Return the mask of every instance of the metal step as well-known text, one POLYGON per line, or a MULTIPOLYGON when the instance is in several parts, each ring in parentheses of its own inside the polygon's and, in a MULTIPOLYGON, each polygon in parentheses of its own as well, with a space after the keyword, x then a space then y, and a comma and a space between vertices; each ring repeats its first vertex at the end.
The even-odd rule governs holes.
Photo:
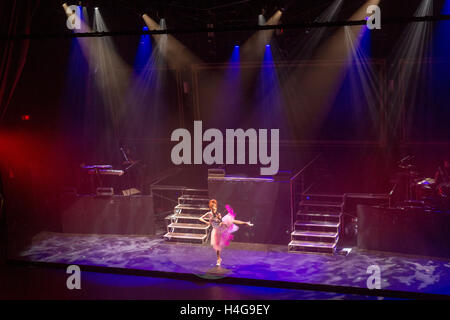
POLYGON ((322 202, 303 201, 299 203, 299 210, 305 212, 325 212, 329 213, 338 212, 342 212, 343 208, 343 203, 340 203, 322 202))
POLYGON ((202 196, 206 198, 208 198, 208 190, 206 189, 183 189, 182 191, 182 195, 185 196, 185 195, 194 196, 202 196))
POLYGON ((339 238, 339 232, 344 204, 344 196, 336 194, 307 193, 301 195, 301 201, 298 203, 297 220, 294 225, 294 230, 291 234, 291 241, 288 246, 288 250, 293 252, 318 253, 334 254, 339 238))
POLYGON ((297 220, 308 221, 314 220, 319 221, 331 221, 335 222, 340 221, 342 214, 341 212, 334 213, 315 213, 298 211, 297 214, 297 220))
POLYGON ((289 243, 288 248, 289 252, 294 252, 313 253, 334 254, 336 249, 336 246, 337 242, 329 243, 317 242, 303 241, 299 241, 293 240, 289 243))
POLYGON ((312 194, 302 194, 301 198, 303 202, 304 201, 315 201, 320 202, 326 200, 324 199, 329 200, 333 199, 335 203, 336 202, 340 202, 339 203, 343 201, 343 195, 329 194, 316 194, 310 193, 312 194))
POLYGON ((186 220, 199 221, 199 219, 205 214, 201 213, 199 214, 171 214, 164 219, 169 220, 175 219, 180 220, 186 220))
POLYGON ((203 200, 207 201, 211 200, 206 196, 204 195, 188 194, 184 194, 179 197, 181 198, 194 199, 199 200, 203 200))
POLYGON ((298 204, 301 206, 305 206, 318 207, 316 206, 324 207, 328 207, 332 208, 337 207, 342 207, 344 203, 340 202, 321 201, 302 201, 298 204))
POLYGON ((180 200, 197 201, 203 201, 204 203, 208 203, 209 201, 209 199, 202 195, 183 195, 177 199, 180 200))
POLYGON ((206 206, 205 208, 204 204, 200 205, 196 205, 188 204, 190 205, 183 204, 179 204, 173 209, 176 211, 190 211, 194 210, 199 211, 204 211, 205 213, 209 211, 211 210, 206 206))
POLYGON ((208 204, 208 189, 183 189, 182 194, 178 199, 178 204, 174 208, 174 214, 169 215, 165 218, 168 231, 164 236, 165 239, 180 242, 199 242, 204 243, 207 239, 210 226, 203 223, 199 220, 205 213, 209 211, 208 204))
POLYGON ((338 233, 326 232, 322 232, 322 233, 315 231, 317 232, 309 231, 295 231, 291 233, 291 240, 294 241, 312 242, 321 243, 333 243, 339 240, 338 235, 338 233))
POLYGON ((294 231, 290 234, 294 237, 304 237, 323 238, 327 238, 336 240, 337 236, 338 238, 338 233, 336 232, 328 232, 308 231, 301 231, 295 230, 297 231, 294 231))
POLYGON ((205 207, 209 207, 208 206, 209 199, 202 197, 204 196, 198 196, 184 195, 178 198, 178 203, 181 204, 196 204, 198 205, 199 203, 205 207))
POLYGON ((165 218, 166 225, 167 227, 172 223, 176 223, 195 224, 199 224, 206 225, 198 219, 204 214, 196 214, 198 215, 190 214, 171 214, 165 218))
POLYGON ((203 242, 207 239, 207 235, 205 234, 199 234, 179 233, 173 233, 169 232, 164 235, 164 237, 168 240, 197 240, 203 242))
POLYGON ((340 222, 317 221, 299 221, 297 220, 294 226, 294 230, 297 231, 310 231, 315 232, 313 231, 324 232, 332 232, 334 233, 339 232, 340 222))
POLYGON ((322 227, 337 228, 340 226, 340 222, 319 221, 307 221, 309 222, 301 221, 296 221, 295 226, 304 227, 322 227))
POLYGON ((300 241, 292 240, 289 244, 289 246, 295 246, 321 248, 334 248, 336 245, 336 243, 332 243, 316 242, 304 241, 300 241))
POLYGON ((168 228, 181 229, 203 230, 207 230, 211 227, 210 226, 202 223, 203 224, 184 223, 172 223, 170 224, 169 224, 168 228))

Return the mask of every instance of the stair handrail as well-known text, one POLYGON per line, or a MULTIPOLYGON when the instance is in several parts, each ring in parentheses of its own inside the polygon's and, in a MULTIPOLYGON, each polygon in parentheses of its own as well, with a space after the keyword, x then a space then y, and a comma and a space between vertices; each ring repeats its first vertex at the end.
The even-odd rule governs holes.
POLYGON ((308 168, 320 158, 321 154, 320 152, 317 156, 308 163, 299 171, 293 176, 290 179, 290 186, 291 214, 291 233, 294 229, 294 214, 296 206, 295 207, 296 201, 296 196, 297 192, 293 189, 295 189, 295 185, 299 177, 301 180, 301 188, 303 193, 304 185, 304 174, 308 168))
POLYGON ((169 168, 169 169, 165 171, 158 176, 153 178, 153 179, 150 184, 150 188, 151 187, 158 185, 158 183, 168 178, 169 177, 174 175, 180 172, 182 170, 179 168, 169 168))

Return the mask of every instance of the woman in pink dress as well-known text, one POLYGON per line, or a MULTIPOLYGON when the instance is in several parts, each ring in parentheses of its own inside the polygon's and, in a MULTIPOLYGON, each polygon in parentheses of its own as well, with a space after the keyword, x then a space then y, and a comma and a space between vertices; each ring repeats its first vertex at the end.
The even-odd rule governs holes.
POLYGON ((211 235, 211 243, 212 247, 216 250, 217 258, 217 266, 220 266, 222 260, 220 256, 221 250, 226 246, 228 246, 233 237, 232 233, 238 230, 239 228, 236 224, 240 225, 244 224, 250 226, 254 226, 249 222, 245 222, 235 219, 235 214, 232 208, 228 205, 225 206, 228 213, 222 218, 221 214, 217 210, 217 202, 214 198, 209 201, 209 207, 211 211, 208 212, 200 218, 201 222, 211 225, 213 228, 211 235))

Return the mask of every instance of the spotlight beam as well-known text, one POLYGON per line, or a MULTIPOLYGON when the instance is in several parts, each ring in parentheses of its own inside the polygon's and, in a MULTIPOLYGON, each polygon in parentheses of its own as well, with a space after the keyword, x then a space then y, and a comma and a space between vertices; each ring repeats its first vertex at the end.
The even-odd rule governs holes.
MULTIPOLYGON (((335 98, 337 91, 341 85, 344 78, 345 72, 351 62, 356 49, 359 45, 360 37, 357 36, 365 26, 357 25, 341 27, 324 43, 318 48, 313 56, 313 61, 333 61, 339 64, 334 68, 328 68, 325 70, 318 69, 315 65, 308 65, 299 69, 294 71, 286 82, 286 87, 301 92, 301 98, 305 103, 305 108, 292 110, 293 118, 298 119, 306 118, 310 122, 310 126, 314 128, 319 128, 323 120, 326 115, 331 103, 335 98)), ((369 0, 350 17, 349 21, 365 19, 366 14, 366 8, 370 5, 378 5, 380 0, 369 0)))
MULTIPOLYGON (((316 28, 311 31, 307 38, 303 41, 298 43, 293 51, 295 56, 299 59, 306 59, 310 58, 318 47, 325 35, 327 30, 326 28, 316 28)), ((335 0, 320 16, 315 19, 319 22, 324 22, 329 21, 334 19, 340 11, 344 0, 335 0)))
POLYGON ((273 16, 266 21, 264 26, 260 27, 270 27, 270 29, 263 29, 259 31, 254 34, 246 41, 242 47, 242 54, 243 60, 253 60, 260 61, 264 54, 264 46, 268 44, 271 40, 275 30, 276 29, 271 27, 277 27, 283 13, 278 9, 273 16))
MULTIPOLYGON (((200 59, 191 52, 190 50, 174 37, 166 33, 160 34, 152 34, 157 44, 157 47, 161 54, 166 60, 169 66, 174 69, 182 69, 189 68, 193 64, 200 63, 200 59)), ((149 29, 149 33, 155 31, 168 31, 162 29, 165 27, 165 23, 159 24, 151 18, 146 13, 142 17, 145 23, 149 29)))
MULTIPOLYGON (((391 108, 389 116, 390 121, 389 124, 391 129, 400 125, 406 97, 405 92, 410 92, 410 96, 416 98, 421 91, 420 87, 420 74, 427 74, 429 66, 423 63, 413 63, 411 62, 423 60, 430 48, 430 41, 432 37, 432 25, 429 23, 423 23, 419 24, 415 23, 407 26, 400 40, 394 50, 394 54, 392 58, 392 63, 395 67, 391 69, 390 77, 397 85, 402 87, 402 89, 391 93, 390 105, 395 106, 403 106, 403 108, 391 108)), ((414 15, 419 18, 429 15, 433 12, 433 2, 430 0, 422 0, 414 15)))
MULTIPOLYGON (((126 64, 118 54, 114 46, 112 39, 108 38, 94 38, 90 39, 82 38, 78 39, 82 52, 89 64, 90 71, 94 76, 95 81, 104 103, 108 108, 114 130, 118 129, 123 116, 126 111, 123 101, 129 82, 131 71, 130 67, 126 64)), ((102 34, 107 34, 108 30, 99 10, 95 10, 93 23, 95 27, 102 34)), ((81 30, 85 30, 91 33, 92 29, 80 17, 81 26, 81 30)), ((63 8, 68 16, 72 14, 68 9, 67 5, 63 3, 63 8)), ((74 30, 74 35, 78 34, 78 30, 74 30)))

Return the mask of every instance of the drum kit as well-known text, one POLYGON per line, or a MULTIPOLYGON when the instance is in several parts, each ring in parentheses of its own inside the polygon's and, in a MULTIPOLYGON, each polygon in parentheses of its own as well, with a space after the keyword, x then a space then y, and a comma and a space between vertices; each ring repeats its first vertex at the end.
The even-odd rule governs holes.
POLYGON ((425 206, 443 209, 450 209, 450 183, 446 182, 437 184, 436 180, 433 178, 421 176, 415 169, 415 165, 408 163, 406 164, 401 162, 398 167, 408 176, 408 198, 407 202, 424 205, 425 206))

